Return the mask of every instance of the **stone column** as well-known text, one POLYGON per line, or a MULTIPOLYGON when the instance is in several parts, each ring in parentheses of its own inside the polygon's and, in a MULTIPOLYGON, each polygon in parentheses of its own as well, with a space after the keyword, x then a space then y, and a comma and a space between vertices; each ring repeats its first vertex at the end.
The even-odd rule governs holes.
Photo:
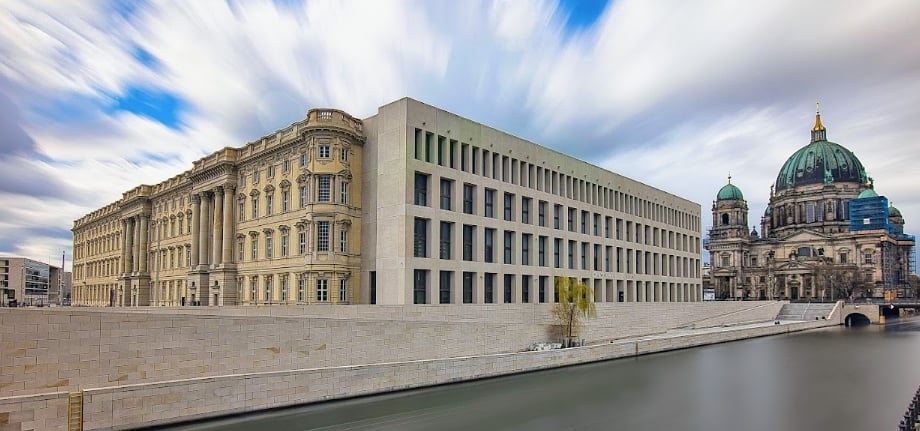
POLYGON ((200 220, 198 243, 199 241, 199 265, 206 266, 208 265, 209 258, 208 251, 209 250, 208 243, 208 225, 210 209, 210 199, 206 192, 200 194, 201 198, 200 213, 199 222, 200 220))
POLYGON ((216 266, 222 263, 223 251, 223 227, 224 221, 223 208, 224 192, 223 187, 217 187, 214 191, 213 222, 212 243, 211 249, 212 259, 211 263, 216 266))
POLYGON ((135 236, 134 230, 135 224, 133 218, 128 218, 126 222, 127 229, 126 230, 126 244, 125 249, 126 259, 125 272, 130 273, 134 271, 134 234, 135 236))
POLYGON ((201 200, 199 194, 192 195, 192 216, 191 221, 192 225, 191 242, 191 261, 190 270, 196 269, 199 263, 199 250, 200 246, 199 241, 201 207, 201 200))
POLYGON ((149 228, 148 223, 148 216, 142 213, 139 217, 140 222, 139 227, 140 241, 138 258, 139 262, 139 272, 147 272, 148 250, 149 250, 148 235, 149 228))
POLYGON ((128 239, 129 237, 128 226, 128 222, 126 218, 121 220, 122 233, 122 237, 121 260, 120 265, 122 274, 128 273, 129 271, 128 263, 129 259, 129 251, 130 247, 128 239))
POLYGON ((224 195, 223 200, 223 232, 222 251, 223 255, 221 261, 224 265, 233 263, 233 232, 234 234, 233 224, 235 219, 233 216, 233 198, 234 188, 231 186, 223 186, 224 195))

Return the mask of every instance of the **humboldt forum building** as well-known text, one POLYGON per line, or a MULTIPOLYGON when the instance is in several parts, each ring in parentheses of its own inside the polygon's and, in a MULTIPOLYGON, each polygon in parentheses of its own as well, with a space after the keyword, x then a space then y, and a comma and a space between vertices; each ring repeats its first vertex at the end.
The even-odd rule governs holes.
POLYGON ((595 302, 672 302, 701 300, 701 206, 696 203, 406 97, 378 108, 377 114, 361 121, 337 109, 312 109, 303 120, 239 147, 225 147, 193 163, 190 169, 155 185, 140 185, 122 194, 121 198, 78 219, 74 222, 73 304, 87 306, 198 306, 293 304, 459 304, 555 302, 553 277, 572 277, 593 288, 595 302))

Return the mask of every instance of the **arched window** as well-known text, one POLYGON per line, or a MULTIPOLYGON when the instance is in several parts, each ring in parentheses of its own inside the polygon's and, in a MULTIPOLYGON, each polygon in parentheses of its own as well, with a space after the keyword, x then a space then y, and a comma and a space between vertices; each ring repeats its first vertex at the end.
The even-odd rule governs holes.
POLYGON ((725 213, 721 215, 722 225, 728 225, 729 223, 729 215, 726 213, 725 213))

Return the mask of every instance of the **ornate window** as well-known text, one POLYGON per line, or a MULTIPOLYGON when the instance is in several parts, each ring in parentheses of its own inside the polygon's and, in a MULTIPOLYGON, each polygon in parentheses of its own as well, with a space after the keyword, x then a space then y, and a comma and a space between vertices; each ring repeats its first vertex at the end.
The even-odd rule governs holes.
POLYGON ((317 221, 317 239, 316 250, 320 252, 329 252, 330 227, 330 221, 317 221))
POLYGON ((339 300, 340 303, 348 303, 348 279, 342 278, 341 280, 340 278, 339 300))
POLYGON ((318 176, 318 198, 317 196, 319 202, 330 202, 331 198, 331 176, 327 175, 318 176))
POLYGON ((318 150, 318 158, 325 159, 331 158, 330 157, 330 146, 328 145, 319 145, 318 150))
POLYGON ((328 302, 328 279, 316 279, 316 300, 319 302, 328 302))

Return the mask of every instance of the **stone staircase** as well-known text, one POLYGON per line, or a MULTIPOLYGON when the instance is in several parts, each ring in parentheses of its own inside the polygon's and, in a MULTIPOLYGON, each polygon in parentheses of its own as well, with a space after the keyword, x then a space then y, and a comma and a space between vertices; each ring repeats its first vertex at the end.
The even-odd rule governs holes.
POLYGON ((826 319, 834 309, 836 303, 790 303, 783 306, 776 318, 778 320, 805 321, 826 319))

